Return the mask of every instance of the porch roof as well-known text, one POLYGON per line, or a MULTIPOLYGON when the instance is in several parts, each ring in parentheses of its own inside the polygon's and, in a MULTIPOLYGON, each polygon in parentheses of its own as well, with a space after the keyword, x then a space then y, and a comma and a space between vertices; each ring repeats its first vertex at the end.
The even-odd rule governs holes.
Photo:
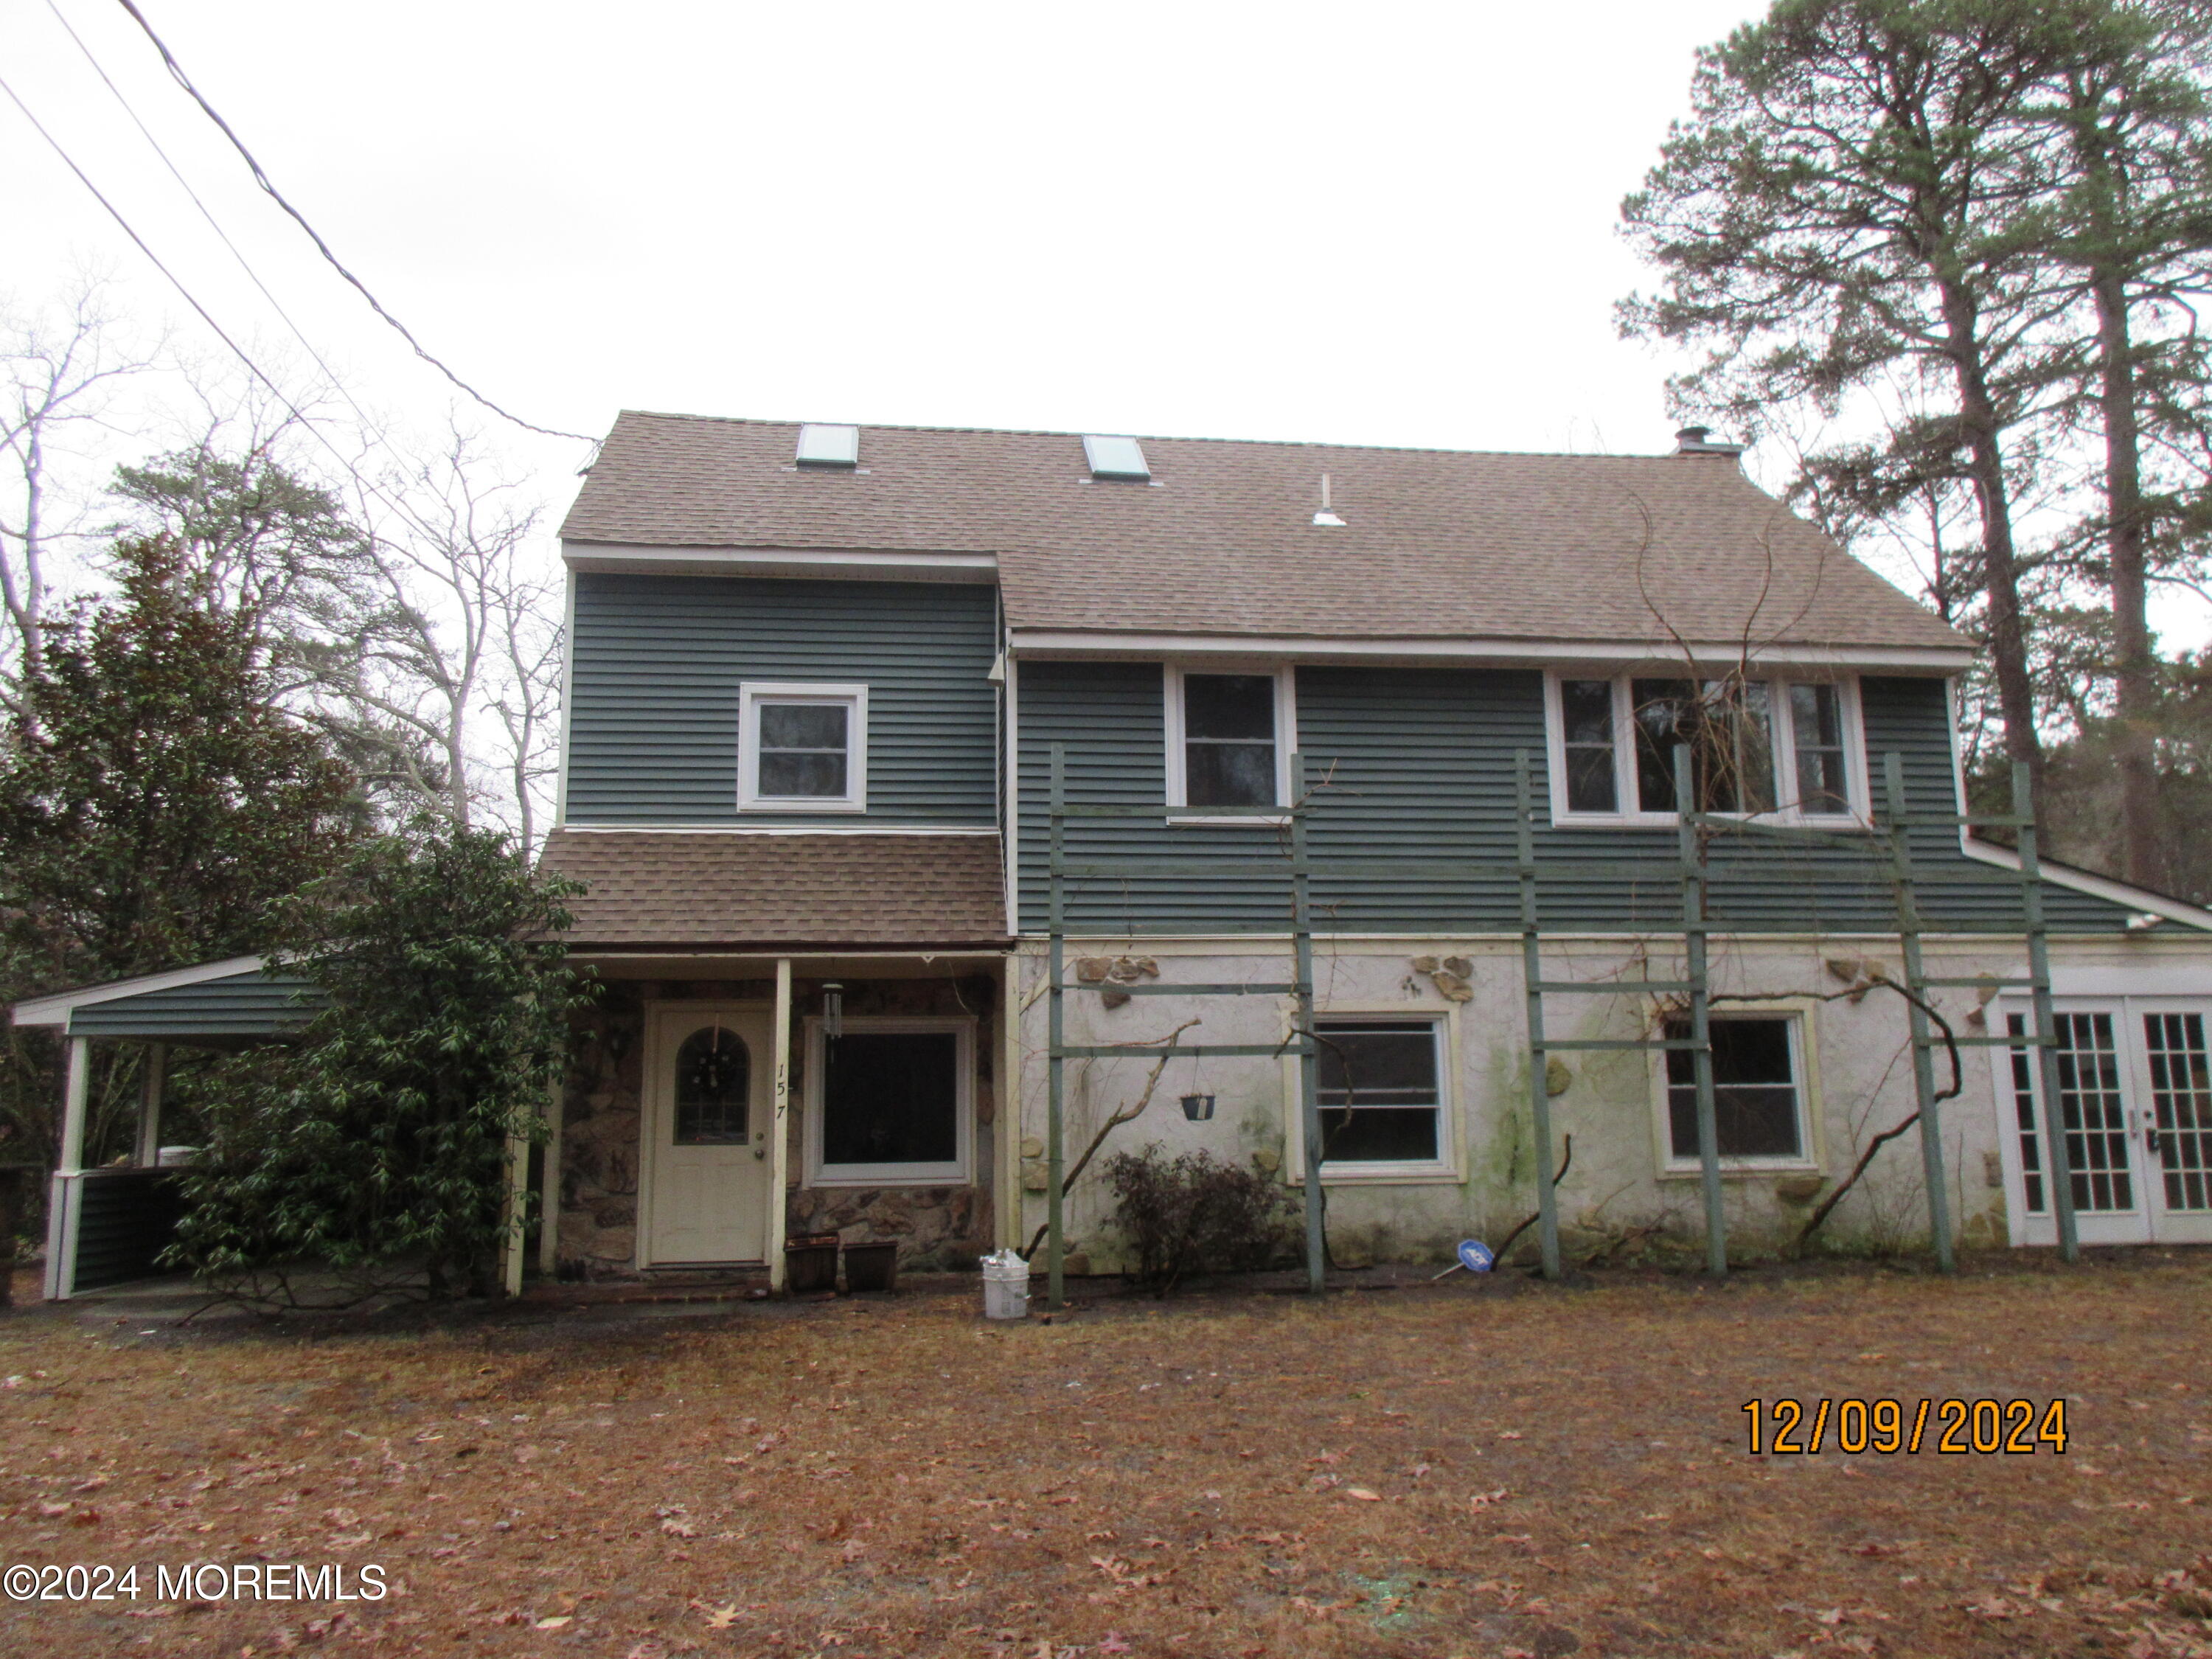
POLYGON ((12 1024, 57 1027, 70 1037, 118 1037, 161 1041, 192 1046, 229 1048, 296 1034, 321 1005, 321 992, 300 976, 270 969, 260 957, 244 957, 65 991, 17 1002, 11 1009, 12 1024))
POLYGON ((565 828, 550 832, 541 866, 586 884, 587 891, 568 902, 574 921, 568 944, 578 954, 599 949, 685 951, 759 949, 946 949, 1007 945, 1001 857, 996 834, 838 832, 809 833, 565 828))

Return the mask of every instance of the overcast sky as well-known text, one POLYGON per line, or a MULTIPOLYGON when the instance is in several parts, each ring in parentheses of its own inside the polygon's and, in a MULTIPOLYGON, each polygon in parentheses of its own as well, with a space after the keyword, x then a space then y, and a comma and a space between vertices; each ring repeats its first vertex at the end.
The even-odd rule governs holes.
MULTIPOLYGON (((1617 207, 1684 101, 1693 50, 1747 15, 1730 0, 1586 6, 1024 5, 405 3, 355 6, 142 0, 186 70, 337 251, 428 344, 495 398, 543 423, 597 433, 621 406, 718 414, 1510 448, 1664 448, 1661 363, 1613 336, 1609 307, 1638 275, 1613 234, 1617 207)), ((52 0, 293 316, 382 404, 435 411, 446 389, 392 341, 251 182, 113 0, 52 0)), ((235 331, 286 334, 41 0, 0 0, 2 74, 198 296, 235 331)), ((11 107, 0 106, 10 208, 9 286, 27 300, 55 285, 72 257, 107 252, 140 307, 185 309, 11 107)))
MULTIPOLYGON (((498 403, 543 425, 600 434, 620 407, 776 418, 1058 428, 1480 448, 1659 452, 1671 444, 1661 356, 1615 337, 1611 307, 1642 275, 1615 233, 1618 207, 1686 105, 1694 51, 1763 9, 1728 0, 1581 5, 1018 4, 567 3, 139 0, 186 70, 338 254, 431 349, 498 403)), ((383 327, 264 196, 114 0, 0 0, 0 73, 203 303, 255 351, 305 356, 62 27, 65 18, 300 328, 374 406, 434 422, 451 389, 383 327)), ((5 281, 19 302, 43 298, 88 258, 116 271, 128 310, 198 330, 188 310, 10 105, 0 104, 10 231, 5 281)), ((572 495, 579 446, 530 446, 556 509, 572 495)))

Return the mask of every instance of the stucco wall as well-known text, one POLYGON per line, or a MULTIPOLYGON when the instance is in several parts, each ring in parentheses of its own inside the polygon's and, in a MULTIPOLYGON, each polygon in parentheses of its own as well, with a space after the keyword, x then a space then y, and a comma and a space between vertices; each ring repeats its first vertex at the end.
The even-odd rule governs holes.
MULTIPOLYGON (((1328 1182, 1328 1237, 1339 1261, 1447 1260, 1459 1237, 1498 1238, 1534 1208, 1535 1174, 1519 940, 1492 939, 1316 941, 1319 1012, 1446 1013, 1454 1176, 1328 1182), (1470 957, 1465 1001, 1451 1000, 1417 958, 1470 957)), ((1812 1168, 1728 1174, 1724 1182, 1731 1243, 1745 1250, 1769 1249, 1793 1237, 1820 1196, 1850 1173, 1869 1140, 1915 1109, 1905 1003, 1881 988, 1856 1000, 1814 1000, 1847 988, 1829 963, 1868 959, 1901 976, 1895 936, 1716 939, 1711 967, 1715 994, 1808 993, 1796 1001, 1715 1006, 1801 1012, 1812 1168)), ((1662 1171, 1662 1077, 1656 1052, 1565 1054, 1565 1084, 1550 1099, 1556 1147, 1573 1136, 1573 1164, 1558 1194, 1571 1255, 1652 1230, 1687 1245, 1703 1238, 1698 1173, 1662 1171)), ((1202 1150, 1296 1177, 1295 1073, 1290 1065, 1267 1058, 1173 1060, 1144 1117, 1117 1130, 1107 1150, 1202 1150), (1187 1091, 1218 1097, 1212 1121, 1187 1122, 1176 1102, 1187 1091)), ((1067 994, 1066 1036, 1070 1043, 1141 1042, 1199 1018, 1186 1042, 1275 1042, 1290 1029, 1287 999, 1146 996, 1109 1007, 1096 988, 1067 994)), ((1963 1092, 1942 1109, 1942 1143, 1954 1228, 1963 1244, 2003 1244, 2008 1233, 1990 1050, 1966 1048, 1963 1092)), ((1890 1142, 1821 1230, 1833 1246, 1889 1247, 1924 1243, 1928 1231, 1917 1130, 1890 1142)), ((1256 954, 1221 943, 1100 939, 1069 944, 1070 977, 1082 957, 1146 957, 1158 965, 1158 982, 1283 981, 1292 977, 1287 950, 1256 954)), ((1018 962, 1023 1152, 1040 1150, 1046 1132, 1046 1006, 1042 948, 1027 947, 1018 962)), ((1152 1062, 1120 1058, 1067 1062, 1066 1143, 1071 1161, 1111 1110, 1135 1100, 1152 1062)), ((1547 939, 1547 977, 1679 979, 1682 963, 1656 939, 1647 958, 1627 940, 1547 939)), ((1644 1037, 1655 1010, 1650 995, 1547 996, 1547 1024, 1553 1037, 1644 1037)), ((1070 1249, 1093 1272, 1116 1267, 1121 1253, 1100 1182, 1088 1174, 1068 1199, 1070 1249)), ((2053 940, 2059 963, 2157 964, 2212 955, 2202 936, 2164 940, 2053 940)), ((2021 942, 2000 938, 1927 942, 1927 972, 1939 977, 2025 975, 2021 942)), ((1980 992, 1969 988, 1936 993, 1937 1005, 1963 1036, 1986 1030, 1980 992)), ((1042 1164, 1023 1161, 1024 1233, 1043 1218, 1042 1164)))

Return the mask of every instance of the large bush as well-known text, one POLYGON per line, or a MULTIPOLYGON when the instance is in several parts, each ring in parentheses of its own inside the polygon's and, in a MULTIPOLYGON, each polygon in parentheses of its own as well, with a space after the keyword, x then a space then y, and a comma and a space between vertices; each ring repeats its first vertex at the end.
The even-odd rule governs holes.
POLYGON ((177 1259, 244 1297, 289 1299, 286 1271, 295 1263, 332 1271, 364 1294, 410 1285, 434 1296, 489 1290, 499 1248, 527 1218, 504 1213, 509 1138, 543 1139, 543 1108, 564 1063, 568 1013, 585 992, 563 963, 568 884, 532 875, 499 835, 455 829, 425 818, 401 834, 371 842, 335 874, 307 888, 289 908, 288 928, 297 941, 279 962, 317 984, 328 1000, 295 1048, 261 1056, 242 1069, 232 1097, 213 1109, 209 1155, 188 1180, 177 1259))
POLYGON ((1194 1273, 1257 1270, 1277 1265, 1295 1249, 1297 1212, 1289 1193, 1272 1178, 1198 1151, 1169 1159, 1156 1143, 1138 1154, 1117 1153, 1103 1169, 1106 1183, 1116 1199, 1116 1221, 1134 1258, 1133 1277, 1164 1296, 1180 1280, 1194 1273))

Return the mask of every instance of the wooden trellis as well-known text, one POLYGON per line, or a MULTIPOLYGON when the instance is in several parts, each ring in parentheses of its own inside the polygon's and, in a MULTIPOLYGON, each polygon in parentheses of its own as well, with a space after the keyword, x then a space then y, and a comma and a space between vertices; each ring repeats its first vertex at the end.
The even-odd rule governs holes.
MULTIPOLYGON (((2070 1261, 2078 1256, 2033 820, 2024 769, 2014 769, 2014 811, 1996 816, 1906 812, 1899 757, 1884 756, 1885 810, 1873 827, 1845 834, 1697 811, 1688 747, 1674 753, 1678 823, 1675 857, 1543 866, 1535 859, 1536 812, 1530 751, 1516 753, 1516 857, 1512 864, 1404 857, 1313 860, 1307 843, 1311 799, 1304 756, 1291 756, 1287 859, 1177 860, 1137 854, 1070 860, 1065 831, 1070 819, 1160 817, 1160 806, 1067 801, 1065 744, 1049 745, 1048 879, 1048 1105, 1046 1243, 1048 1307, 1064 1305, 1065 1064, 1072 1059, 1129 1058, 1297 1058, 1304 1164, 1306 1279, 1310 1291, 1324 1288, 1326 1261, 1313 960, 1312 878, 1322 876, 1507 881, 1518 886, 1542 1273, 1562 1274, 1547 1069, 1554 1053, 1635 1049, 1691 1053, 1709 1272, 1725 1275, 1728 1260, 1711 1031, 1710 934, 1709 873, 1701 843, 1716 836, 1759 837, 1784 846, 1839 849, 1891 884, 1896 897, 1933 1249, 1945 1272, 1954 1267, 1954 1248, 1945 1189, 1935 1054, 1947 1046, 2035 1047, 2062 1253, 2070 1261), (1066 884, 1069 880, 1288 875, 1290 981, 1226 984, 1115 982, 1114 991, 1133 996, 1272 996, 1294 999, 1294 1029, 1278 1043, 1155 1042, 1067 1043, 1065 1032, 1066 884), (1995 882, 2019 887, 2030 964, 2026 980, 1929 977, 1922 962, 1918 872, 1909 842, 1914 830, 2004 827, 2020 839, 2018 874, 1984 867, 1946 870, 1943 883, 1995 882), (1541 890, 1547 877, 1656 881, 1680 886, 1680 921, 1646 931, 1682 939, 1683 978, 1579 981, 1547 977, 1542 959, 1541 890), (1686 997, 1688 1035, 1625 1038, 1552 1038, 1546 1031, 1544 998, 1560 994, 1686 997), (1937 1036, 1925 1012, 1929 990, 1961 987, 2027 989, 2033 997, 2034 1031, 2022 1036, 1937 1036)), ((1958 926, 1943 932, 2021 932, 1958 926)), ((1249 807, 1220 811, 1249 817, 1249 807)))

